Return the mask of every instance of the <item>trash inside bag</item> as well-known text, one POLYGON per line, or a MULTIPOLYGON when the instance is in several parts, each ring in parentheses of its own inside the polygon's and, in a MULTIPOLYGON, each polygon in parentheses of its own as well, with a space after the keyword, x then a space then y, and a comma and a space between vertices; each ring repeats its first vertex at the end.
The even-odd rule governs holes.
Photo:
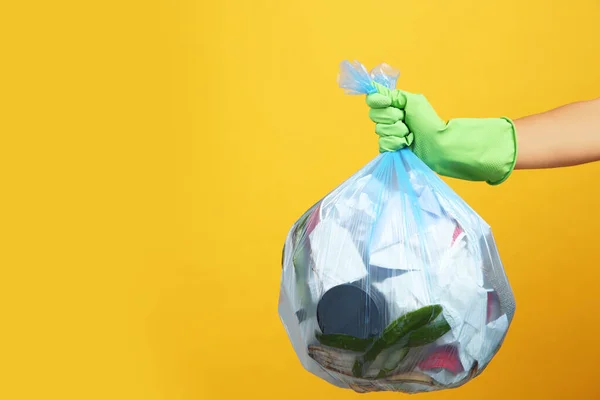
MULTIPOLYGON (((515 312, 515 302, 490 229, 486 222, 408 148, 382 153, 309 209, 291 228, 284 244, 279 313, 294 349, 305 369, 332 384, 358 392, 389 391, 416 393, 459 387, 480 374, 499 350, 515 312)), ((374 93, 373 81, 394 89, 398 73, 387 65, 379 66, 369 73, 361 64, 343 62, 338 84, 350 94, 374 93)))

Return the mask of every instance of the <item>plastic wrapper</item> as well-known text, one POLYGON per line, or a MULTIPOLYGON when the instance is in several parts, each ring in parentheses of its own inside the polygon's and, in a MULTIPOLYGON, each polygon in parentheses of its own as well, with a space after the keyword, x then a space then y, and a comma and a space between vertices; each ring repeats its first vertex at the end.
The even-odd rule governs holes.
MULTIPOLYGON (((291 228, 284 244, 279 313, 294 349, 305 369, 334 385, 359 392, 388 391, 415 393, 459 387, 480 374, 490 362, 502 344, 515 311, 514 298, 488 224, 409 149, 382 153, 310 208, 291 228)), ((384 64, 369 72, 359 63, 343 62, 338 83, 349 94, 366 94, 375 92, 373 81, 394 89, 399 72, 384 64)))

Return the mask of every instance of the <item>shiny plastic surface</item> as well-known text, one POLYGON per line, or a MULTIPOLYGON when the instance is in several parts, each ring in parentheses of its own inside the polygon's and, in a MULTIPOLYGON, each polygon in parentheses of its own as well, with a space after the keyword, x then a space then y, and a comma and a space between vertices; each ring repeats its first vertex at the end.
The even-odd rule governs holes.
MULTIPOLYGON (((309 209, 292 227, 285 241, 279 307, 280 316, 296 353, 306 370, 335 385, 361 392, 377 391, 426 392, 461 386, 482 372, 500 348, 514 314, 515 303, 489 225, 407 148, 399 151, 382 153, 309 209)), ((385 64, 368 73, 360 63, 343 62, 339 85, 351 94, 373 93, 373 80, 392 89, 395 85, 399 73, 385 64)))

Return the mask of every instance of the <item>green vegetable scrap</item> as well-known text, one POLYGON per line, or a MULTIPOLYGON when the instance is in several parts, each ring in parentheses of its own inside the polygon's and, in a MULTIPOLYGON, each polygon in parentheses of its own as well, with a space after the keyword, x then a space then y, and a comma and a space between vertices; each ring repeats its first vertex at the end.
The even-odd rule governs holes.
POLYGON ((373 341, 373 338, 364 339, 342 334, 327 334, 327 335, 316 333, 316 337, 319 342, 324 345, 336 348, 354 351, 357 352, 364 352, 369 346, 373 341))
POLYGON ((408 341, 408 347, 417 347, 426 345, 434 342, 441 337, 447 333, 451 328, 450 326, 443 316, 442 316, 431 323, 420 328, 410 333, 408 341))
POLYGON ((380 338, 375 341, 369 350, 365 353, 364 358, 365 362, 373 361, 382 350, 397 343, 401 339, 410 332, 427 324, 436 319, 443 309, 440 305, 430 305, 406 314, 397 319, 384 330, 380 338))
POLYGON ((303 307, 309 307, 311 298, 310 291, 307 283, 308 275, 308 269, 310 261, 310 248, 305 236, 305 228, 311 212, 306 212, 299 220, 294 231, 293 239, 294 245, 292 259, 296 277, 296 291, 300 299, 300 302, 303 307))
POLYGON ((408 339, 405 345, 406 346, 390 355, 386 361, 384 368, 381 369, 377 377, 377 379, 384 377, 398 368, 411 348, 423 346, 433 343, 448 332, 451 328, 443 316, 439 316, 436 320, 424 326, 413 331, 406 336, 408 339))
POLYGON ((294 231, 295 238, 297 243, 299 239, 299 233, 303 234, 304 232, 303 231, 310 215, 310 210, 306 212, 300 217, 300 218, 297 223, 296 228, 294 231))
POLYGON ((359 338, 343 334, 323 334, 315 332, 316 339, 323 345, 354 352, 361 353, 356 359, 352 369, 353 376, 362 377, 370 367, 376 370, 380 369, 375 379, 383 378, 398 369, 408 354, 411 348, 427 345, 436 341, 450 330, 450 326, 442 315, 442 307, 438 305, 430 305, 408 313, 398 318, 389 325, 378 338, 359 338))
POLYGON ((409 347, 402 347, 398 349, 390 349, 389 354, 386 358, 382 369, 381 369, 376 377, 376 379, 382 378, 386 376, 390 373, 394 371, 404 360, 407 355, 409 351, 409 347))
POLYGON ((359 360, 361 359, 357 359, 353 367, 352 371, 354 376, 360 378, 362 377, 363 365, 363 363, 359 360))
POLYGON ((440 315, 443 308, 439 305, 430 305, 408 313, 398 318, 387 327, 379 338, 373 342, 363 356, 357 359, 353 367, 353 374, 357 377, 361 377, 381 352, 394 347, 399 348, 393 353, 388 356, 383 367, 377 376, 381 378, 397 368, 403 360, 411 347, 419 347, 433 342, 449 331, 450 327, 444 318, 440 315))

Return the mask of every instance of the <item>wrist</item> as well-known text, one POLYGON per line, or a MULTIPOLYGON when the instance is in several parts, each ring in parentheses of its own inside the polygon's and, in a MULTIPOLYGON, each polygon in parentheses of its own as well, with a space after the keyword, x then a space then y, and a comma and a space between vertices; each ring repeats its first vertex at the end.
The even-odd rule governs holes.
POLYGON ((501 117, 500 120, 504 121, 505 129, 499 129, 500 140, 504 143, 506 143, 504 151, 509 162, 506 164, 505 171, 503 171, 503 176, 497 181, 487 181, 491 185, 498 185, 506 181, 510 176, 514 170, 516 165, 518 153, 518 145, 516 129, 514 122, 509 117, 501 117))

